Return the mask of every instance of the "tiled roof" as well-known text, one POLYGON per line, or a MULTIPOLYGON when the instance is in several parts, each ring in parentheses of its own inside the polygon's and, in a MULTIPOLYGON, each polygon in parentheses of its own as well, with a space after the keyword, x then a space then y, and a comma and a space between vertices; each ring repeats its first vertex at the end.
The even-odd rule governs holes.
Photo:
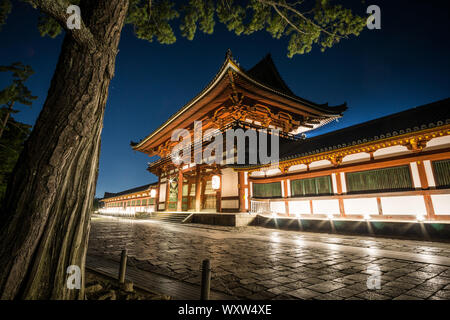
POLYGON ((103 199, 106 199, 124 195, 130 194, 138 192, 147 190, 152 186, 158 185, 157 184, 157 182, 149 184, 148 184, 123 191, 116 193, 105 192, 103 199))
POLYGON ((267 85, 279 91, 289 95, 295 95, 286 84, 280 75, 269 53, 267 56, 246 72, 248 75, 258 80, 262 83, 267 85))
MULTIPOLYGON (((450 124, 450 97, 443 100, 410 109, 383 117, 310 138, 297 140, 280 140, 280 148, 279 153, 281 161, 289 160, 352 146, 366 143, 405 134, 450 124)), ((243 168, 258 167, 261 165, 232 165, 231 167, 238 168, 243 168)))
POLYGON ((341 117, 343 112, 347 110, 346 103, 336 106, 329 106, 328 103, 320 104, 313 102, 295 95, 284 82, 279 73, 270 55, 268 55, 247 71, 240 67, 238 62, 232 58, 231 51, 227 51, 226 57, 221 67, 214 77, 203 90, 180 109, 169 117, 165 122, 145 138, 138 142, 130 141, 131 148, 139 150, 147 141, 192 107, 205 96, 221 81, 226 77, 225 71, 231 69, 238 74, 242 76, 243 81, 247 81, 256 86, 287 99, 291 100, 294 105, 299 103, 320 113, 325 114, 332 118, 341 117))
POLYGON ((280 160, 286 160, 310 155, 374 141, 435 127, 450 124, 450 98, 446 99, 400 112, 359 124, 300 141, 290 141, 280 145, 280 160))

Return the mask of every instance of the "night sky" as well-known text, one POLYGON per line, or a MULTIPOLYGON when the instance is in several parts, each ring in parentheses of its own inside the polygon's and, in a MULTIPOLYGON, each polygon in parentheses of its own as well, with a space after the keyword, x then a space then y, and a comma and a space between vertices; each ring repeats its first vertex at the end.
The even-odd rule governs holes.
MULTIPOLYGON (((234 58, 247 70, 270 52, 281 75, 295 94, 318 103, 337 105, 347 101, 349 109, 341 120, 314 132, 323 133, 438 100, 449 97, 450 45, 448 31, 449 11, 447 1, 414 1, 408 0, 374 1, 364 4, 360 1, 348 1, 360 13, 365 13, 367 5, 378 4, 382 12, 382 30, 365 30, 360 37, 344 41, 323 53, 317 48, 307 55, 298 55, 291 59, 287 57, 287 39, 276 40, 264 32, 239 37, 227 31, 222 25, 217 25, 213 35, 198 34, 192 42, 179 36, 176 43, 168 46, 136 39, 129 26, 124 29, 117 59, 115 77, 112 81, 105 115, 98 182, 96 195, 101 197, 105 191, 116 192, 156 181, 156 177, 146 171, 147 162, 154 160, 144 154, 133 151, 129 145, 131 140, 138 141, 145 137, 204 88, 216 73, 223 62, 227 48, 231 48, 234 58)), ((32 107, 20 106, 21 112, 14 116, 17 120, 33 125, 44 102, 56 64, 63 36, 53 39, 41 38, 36 27, 38 13, 27 4, 16 2, 12 14, 0 34, 0 65, 6 65, 18 60, 32 66, 36 72, 27 83, 33 94, 38 96, 32 107)), ((0 73, 0 89, 10 80, 0 73)))

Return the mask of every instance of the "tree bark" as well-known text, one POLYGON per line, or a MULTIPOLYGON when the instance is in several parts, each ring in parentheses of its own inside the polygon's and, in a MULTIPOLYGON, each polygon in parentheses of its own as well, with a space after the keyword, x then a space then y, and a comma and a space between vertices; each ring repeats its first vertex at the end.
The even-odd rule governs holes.
POLYGON ((97 43, 95 51, 80 45, 69 33, 65 37, 58 62, 45 103, 33 130, 17 163, 5 197, 0 218, 0 299, 84 299, 84 269, 89 231, 89 225, 97 178, 101 130, 110 81, 113 77, 118 45, 128 7, 128 0, 85 0, 80 3, 83 20, 92 33, 97 43), (82 285, 80 290, 68 289, 66 285, 67 277, 66 270, 69 265, 78 265, 82 271, 82 285))

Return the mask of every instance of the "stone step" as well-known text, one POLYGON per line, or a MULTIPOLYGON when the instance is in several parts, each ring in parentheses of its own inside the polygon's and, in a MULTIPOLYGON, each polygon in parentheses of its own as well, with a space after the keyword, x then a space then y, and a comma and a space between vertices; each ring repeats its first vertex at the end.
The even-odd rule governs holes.
POLYGON ((153 215, 149 218, 152 220, 175 223, 182 223, 182 221, 186 219, 190 214, 191 213, 181 213, 173 212, 175 213, 167 212, 157 212, 151 214, 153 215))

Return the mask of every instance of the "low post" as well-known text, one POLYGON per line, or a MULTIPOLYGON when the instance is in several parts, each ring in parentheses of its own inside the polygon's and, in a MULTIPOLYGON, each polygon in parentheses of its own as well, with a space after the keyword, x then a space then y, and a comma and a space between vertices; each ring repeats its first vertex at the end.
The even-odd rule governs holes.
POLYGON ((203 300, 209 300, 210 294, 210 290, 211 270, 210 260, 205 258, 202 263, 202 274, 201 291, 201 295, 200 299, 203 300))
POLYGON ((123 249, 125 250, 122 250, 121 257, 119 273, 119 283, 122 284, 125 282, 125 278, 127 261, 127 249, 123 249))

